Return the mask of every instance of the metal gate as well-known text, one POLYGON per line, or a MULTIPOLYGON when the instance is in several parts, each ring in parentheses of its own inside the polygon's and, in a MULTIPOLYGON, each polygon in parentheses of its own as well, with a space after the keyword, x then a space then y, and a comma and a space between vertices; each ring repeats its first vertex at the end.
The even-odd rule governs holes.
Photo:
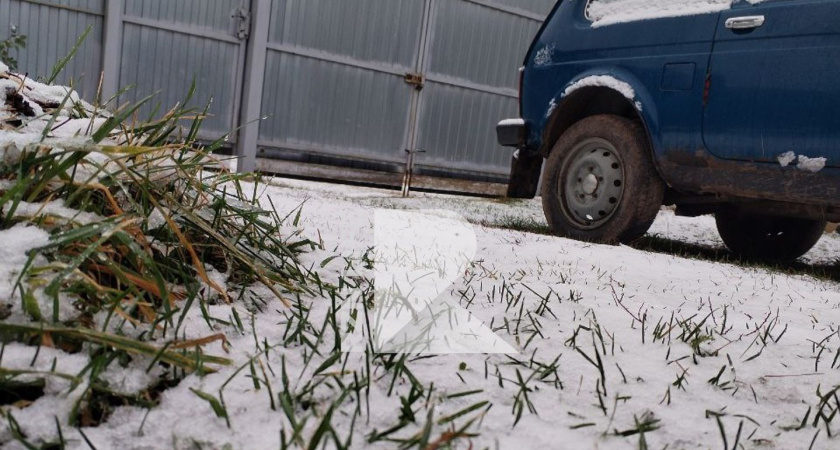
POLYGON ((194 79, 198 88, 191 106, 201 107, 213 100, 201 137, 213 140, 229 132, 241 160, 240 168, 400 185, 404 172, 414 169, 418 176, 505 183, 511 153, 495 144, 494 127, 498 120, 517 114, 517 71, 523 54, 555 0, 0 0, 0 33, 9 23, 17 23, 31 41, 21 56, 21 67, 34 73, 48 73, 53 62, 63 57, 88 24, 94 29, 62 81, 74 78, 85 96, 93 98, 102 72, 104 99, 133 84, 134 88, 119 98, 120 102, 135 101, 157 92, 157 97, 140 112, 158 115, 182 99, 194 79))
POLYGON ((420 99, 416 127, 417 141, 410 147, 416 151, 416 171, 447 176, 462 174, 483 175, 485 179, 496 179, 506 182, 510 169, 511 150, 499 146, 496 141, 495 126, 500 120, 518 116, 518 71, 528 46, 554 2, 550 0, 508 1, 458 0, 433 0, 432 20, 429 25, 430 41, 422 66, 426 84, 420 99))
POLYGON ((406 74, 415 72, 420 54, 420 42, 428 10, 424 0, 273 0, 271 11, 262 115, 267 118, 260 125, 259 147, 286 153, 274 155, 291 157, 295 154, 348 157, 372 163, 403 163, 413 90, 405 84, 406 74))
POLYGON ((495 144, 494 124, 517 113, 517 70, 527 47, 555 0, 308 0, 272 0, 265 26, 269 28, 266 65, 259 134, 260 168, 275 171, 289 170, 290 160, 310 163, 300 174, 345 177, 341 172, 322 169, 330 165, 395 173, 391 178, 382 175, 361 177, 354 171, 356 181, 400 182, 402 171, 414 169, 418 175, 505 182, 509 171, 510 151, 495 144))
MULTIPOLYGON (((244 70, 246 44, 250 29, 249 0, 126 0, 119 20, 122 38, 117 80, 119 86, 135 86, 121 100, 135 101, 156 93, 155 99, 141 110, 141 115, 150 114, 159 108, 167 109, 182 101, 194 79, 198 88, 190 106, 200 108, 211 103, 210 115, 202 131, 202 137, 213 140, 237 128, 239 121, 239 106, 244 70)), ((235 132, 230 139, 235 142, 235 132)))
POLYGON ((28 40, 27 50, 16 55, 21 71, 36 76, 48 76, 57 62, 68 54, 87 27, 91 25, 91 31, 75 57, 56 81, 65 84, 73 83, 75 88, 85 96, 91 98, 96 95, 102 69, 102 50, 105 8, 105 0, 43 0, 39 1, 7 0, 0 0, 0 39, 4 39, 16 34, 27 36, 28 40))
MULTIPOLYGON (((120 95, 119 103, 134 102, 153 94, 155 98, 139 111, 141 116, 163 113, 184 98, 194 79, 198 88, 190 106, 201 108, 212 101, 210 115, 202 131, 202 137, 214 140, 238 127, 246 48, 250 27, 249 7, 252 0, 106 0, 0 0, 0 37, 8 37, 14 32, 28 36, 28 46, 18 57, 21 71, 43 76, 49 74, 56 62, 66 56, 87 27, 91 25, 92 31, 57 81, 66 84, 73 84, 86 98, 93 99, 103 79, 102 99, 108 99, 122 87, 133 87, 120 95)), ((237 133, 233 133, 230 140, 235 142, 237 133)))

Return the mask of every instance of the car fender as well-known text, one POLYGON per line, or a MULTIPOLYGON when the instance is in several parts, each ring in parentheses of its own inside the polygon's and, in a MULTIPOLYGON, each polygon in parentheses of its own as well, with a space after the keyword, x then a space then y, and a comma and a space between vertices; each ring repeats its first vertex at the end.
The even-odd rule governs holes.
POLYGON ((546 106, 539 129, 549 130, 558 112, 562 111, 565 101, 574 92, 576 86, 583 87, 593 86, 611 89, 621 94, 634 104, 636 110, 649 138, 655 156, 660 153, 661 143, 659 139, 659 118, 657 106, 648 88, 634 75, 630 72, 621 68, 611 67, 607 68, 596 68, 580 73, 560 88, 546 106))

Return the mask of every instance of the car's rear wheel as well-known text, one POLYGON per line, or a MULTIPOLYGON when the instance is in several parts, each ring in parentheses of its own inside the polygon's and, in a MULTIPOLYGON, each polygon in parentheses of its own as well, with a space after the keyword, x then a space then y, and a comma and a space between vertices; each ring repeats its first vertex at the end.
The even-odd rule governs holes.
POLYGON ((790 262, 807 253, 821 238, 827 226, 825 221, 764 215, 745 211, 733 204, 722 208, 716 215, 717 228, 722 239, 728 248, 737 255, 746 259, 779 262, 790 262))
POLYGON ((641 125, 626 118, 610 115, 599 115, 587 118, 574 125, 560 137, 548 159, 542 193, 544 210, 550 225, 555 233, 561 236, 590 242, 614 244, 631 242, 643 236, 654 220, 661 206, 665 187, 653 164, 647 138, 641 125))

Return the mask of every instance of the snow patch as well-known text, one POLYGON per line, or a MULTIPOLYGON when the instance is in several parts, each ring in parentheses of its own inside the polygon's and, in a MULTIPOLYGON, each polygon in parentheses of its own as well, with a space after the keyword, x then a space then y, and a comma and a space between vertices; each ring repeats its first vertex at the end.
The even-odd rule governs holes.
POLYGON ((566 97, 576 91, 585 87, 607 87, 620 93, 629 100, 633 101, 637 109, 641 112, 642 106, 640 102, 636 101, 636 95, 635 91, 631 85, 614 77, 606 75, 596 75, 583 78, 575 82, 568 86, 561 97, 566 97))
POLYGON ((10 302, 11 297, 15 295, 13 288, 22 269, 28 260, 27 251, 49 244, 49 234, 45 231, 36 227, 31 227, 23 224, 19 224, 9 229, 0 231, 0 276, 0 303, 10 302))
MULTIPOLYGON (((96 214, 80 211, 66 207, 63 200, 57 200, 49 203, 36 203, 20 202, 17 206, 14 212, 14 218, 26 218, 49 217, 59 219, 63 222, 72 222, 79 225, 86 225, 104 220, 104 218, 96 214)), ((6 205, 3 209, 3 214, 6 215, 11 211, 10 205, 6 205)))
POLYGON ((827 158, 822 157, 814 158, 810 158, 801 154, 798 158, 797 168, 801 170, 816 173, 824 169, 827 162, 827 158))
MULTIPOLYGON (((14 321, 30 321, 32 316, 51 314, 55 305, 52 296, 46 294, 44 280, 48 285, 51 275, 47 272, 41 273, 39 281, 32 283, 26 280, 21 280, 28 288, 34 302, 30 304, 31 308, 25 312, 21 306, 20 291, 15 289, 22 270, 29 263, 30 251, 46 246, 50 241, 50 236, 47 230, 24 224, 19 224, 11 229, 0 231, 0 290, 0 305, 6 306, 14 321)), ((59 294, 57 315, 58 321, 63 322, 77 319, 80 313, 74 306, 74 299, 63 292, 59 294)), ((50 263, 43 255, 37 255, 31 263, 35 267, 45 267, 50 263)), ((7 362, 4 358, 2 366, 6 367, 7 362)), ((2 445, 2 437, 0 437, 0 445, 2 445)))
POLYGON ((592 0, 587 8, 587 17, 593 22, 591 27, 596 28, 604 26, 637 21, 670 17, 688 16, 713 13, 730 9, 734 0, 592 0))
POLYGON ((161 368, 156 366, 151 370, 147 370, 152 360, 146 357, 136 357, 125 367, 118 365, 112 365, 107 368, 106 371, 100 374, 100 380, 105 382, 112 391, 128 396, 135 395, 148 388, 158 382, 161 375, 161 368))
POLYGON ((0 73, 5 73, 9 72, 10 69, 9 68, 3 61, 0 61, 0 73))
POLYGON ((21 153, 33 144, 37 144, 41 142, 42 136, 36 133, 0 133, 0 160, 6 164, 11 165, 17 162, 21 153))
MULTIPOLYGON (((70 149, 77 150, 91 150, 95 147, 91 139, 87 137, 78 137, 44 138, 41 132, 31 132, 35 130, 30 130, 26 133, 10 132, 0 132, 0 162, 9 165, 14 165, 19 161, 24 152, 39 151, 49 152, 51 148, 55 152, 59 152, 70 149)), ((92 155, 87 158, 92 159, 92 155)))
MULTIPOLYGON (((104 118, 96 118, 94 119, 69 119, 62 121, 57 121, 49 132, 49 136, 56 138, 70 138, 84 136, 90 136, 100 128, 108 120, 104 118)), ((49 125, 47 120, 39 120, 30 122, 20 130, 24 133, 36 133, 40 134, 44 128, 49 125)))
MULTIPOLYGON (((28 442, 52 442, 55 437, 57 421, 66 434, 68 444, 72 442, 81 442, 81 437, 73 433, 69 421, 77 404, 88 391, 88 377, 80 376, 78 385, 72 380, 57 376, 43 376, 50 373, 67 374, 83 374, 91 361, 86 355, 78 354, 71 355, 60 350, 43 346, 34 347, 12 342, 4 346, 2 365, 3 369, 13 372, 17 371, 34 373, 33 375, 12 378, 26 380, 43 379, 45 383, 43 396, 30 405, 23 407, 4 406, 4 414, 11 414, 25 431, 28 442)), ((26 447, 16 445, 7 428, 0 426, 0 447, 13 449, 26 447)))
POLYGON ((556 109, 558 105, 555 99, 551 99, 548 110, 547 111, 545 117, 549 119, 556 109))
POLYGON ((796 161, 796 168, 800 170, 816 173, 824 169, 827 163, 827 158, 821 157, 812 158, 804 155, 797 156, 792 150, 776 157, 782 167, 788 167, 796 161))
POLYGON ((503 120, 499 122, 498 126, 522 126, 526 125, 524 119, 518 118, 520 119, 509 119, 503 120))
POLYGON ((790 151, 778 156, 778 161, 782 167, 787 167, 791 164, 796 160, 797 156, 794 152, 790 151))
MULTIPOLYGON (((71 88, 64 86, 53 86, 34 81, 27 76, 9 72, 8 67, 4 65, 0 74, 0 104, 4 105, 0 110, 0 122, 18 121, 22 126, 15 126, 14 133, 2 133, 1 139, 5 139, 7 134, 39 135, 39 141, 42 136, 58 138, 70 138, 80 136, 90 136, 98 130, 112 114, 106 110, 95 107, 81 99, 78 93, 71 88), (15 107, 11 108, 5 106, 12 95, 15 107), (49 127, 48 133, 43 131, 49 127)), ((110 140, 106 142, 116 144, 116 140, 110 140)), ((22 151, 22 145, 17 145, 18 149, 22 151)), ((114 139, 120 136, 116 133, 114 139)), ((31 140, 28 144, 35 143, 31 140)))
POLYGON ((80 106, 86 111, 92 113, 98 110, 95 107, 81 99, 78 93, 69 87, 57 85, 52 86, 37 82, 27 77, 23 77, 25 88, 21 93, 27 98, 41 105, 48 105, 58 107, 67 99, 66 103, 62 109, 62 114, 69 115, 74 108, 80 106))
POLYGON ((549 45, 538 50, 534 58, 534 67, 542 67, 550 64, 552 60, 555 47, 554 45, 549 45))

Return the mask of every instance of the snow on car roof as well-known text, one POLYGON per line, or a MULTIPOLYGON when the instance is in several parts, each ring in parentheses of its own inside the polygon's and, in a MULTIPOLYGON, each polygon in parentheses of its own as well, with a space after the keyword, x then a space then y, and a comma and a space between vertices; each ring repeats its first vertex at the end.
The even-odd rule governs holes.
MULTIPOLYGON (((712 13, 730 9, 734 0, 590 0, 586 12, 589 19, 593 21, 593 27, 598 27, 622 23, 659 18, 686 16, 712 13)), ((759 3, 764 0, 747 0, 753 4, 759 3)))

